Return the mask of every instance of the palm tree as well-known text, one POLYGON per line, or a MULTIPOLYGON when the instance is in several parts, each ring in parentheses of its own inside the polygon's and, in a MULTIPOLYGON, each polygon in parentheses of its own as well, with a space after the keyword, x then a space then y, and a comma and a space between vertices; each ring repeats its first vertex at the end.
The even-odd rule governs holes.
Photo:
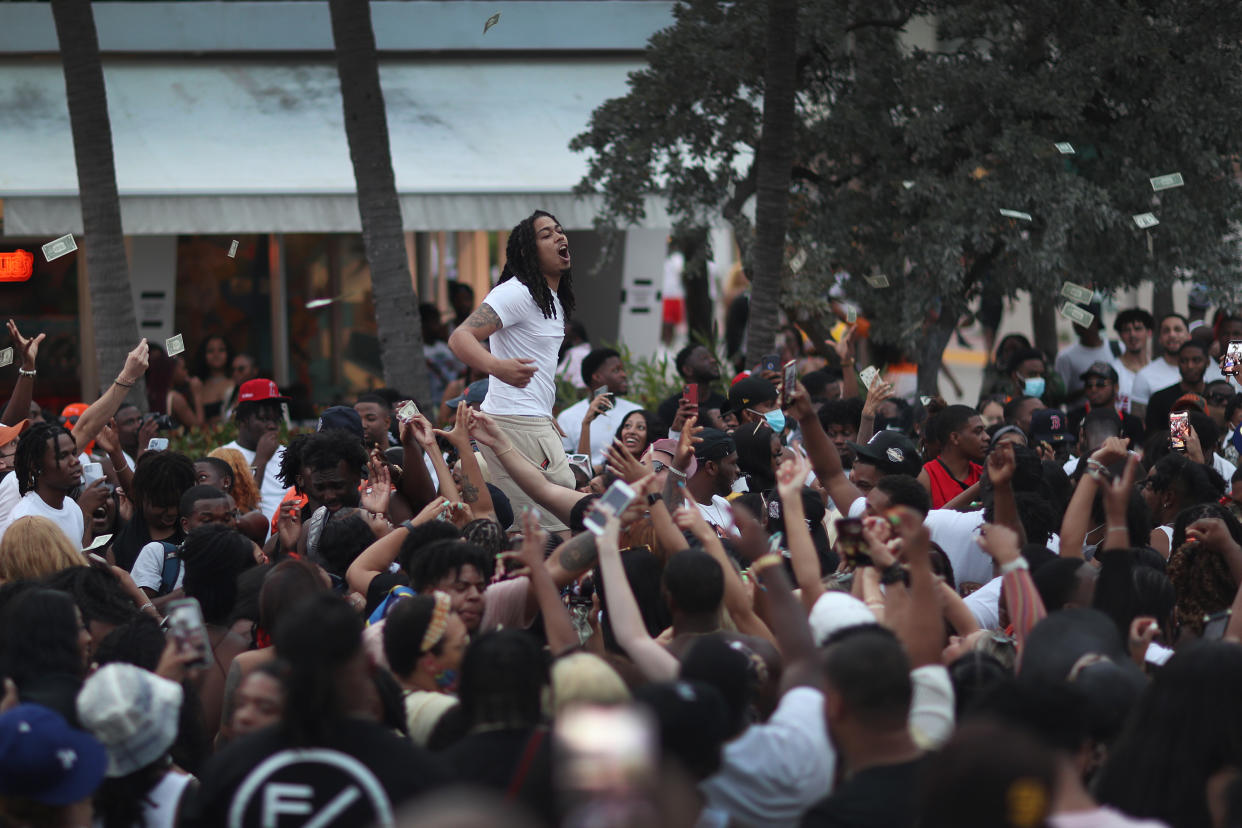
POLYGON ((795 102, 797 79, 798 0, 768 0, 768 11, 762 132, 757 154, 756 215, 748 328, 747 363, 752 366, 760 362, 764 354, 773 352, 777 328, 791 173, 794 158, 795 102))
POLYGON ((330 0, 329 5, 342 97, 346 133, 355 174, 364 245, 370 268, 384 382, 425 402, 428 395, 428 372, 423 350, 420 315, 406 255, 400 206, 396 190, 383 95, 379 80, 378 61, 369 0, 330 0))
MULTIPOLYGON (((90 0, 52 0, 51 4, 60 47, 73 142, 85 239, 85 252, 94 331, 94 346, 101 378, 115 376, 123 366, 127 355, 139 338, 124 243, 107 100, 95 24, 90 0)), ((127 398, 145 410, 147 399, 143 382, 132 388, 127 398)))

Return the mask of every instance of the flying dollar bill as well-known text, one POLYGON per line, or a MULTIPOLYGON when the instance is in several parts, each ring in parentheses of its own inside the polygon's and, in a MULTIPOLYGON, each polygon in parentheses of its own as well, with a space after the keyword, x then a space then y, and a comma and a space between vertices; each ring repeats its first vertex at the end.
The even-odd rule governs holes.
POLYGON ((230 246, 228 254, 228 258, 235 258, 239 245, 238 240, 233 240, 230 246))
POLYGON ((1181 173, 1172 173, 1151 178, 1150 182, 1154 191, 1161 191, 1167 189, 1184 186, 1184 181, 1181 173))
POLYGON ((4 367, 10 365, 14 359, 14 350, 12 347, 8 347, 0 351, 0 367, 4 367))
POLYGON ((72 234, 67 234, 46 244, 42 248, 45 258, 49 262, 78 249, 72 234))
POLYGON ((1071 282, 1067 282, 1062 285, 1061 295, 1070 301, 1082 305, 1090 304, 1094 297, 1094 292, 1087 288, 1083 287, 1071 282))
POLYGON ((497 12, 487 19, 483 30, 483 34, 486 34, 488 30, 499 22, 501 14, 497 12))
POLYGON ((1065 142, 1059 142, 1054 144, 1055 148, 1062 154, 1070 155, 1077 154, 1072 144, 1065 142))
POLYGON ((1158 225, 1160 222, 1151 212, 1139 214, 1133 216, 1133 220, 1140 229, 1146 229, 1158 225))
POLYGON ((1004 209, 1000 209, 999 212, 1002 216, 1030 222, 1032 220, 1032 216, 1028 213, 1019 211, 1004 209))
POLYGON ((881 273, 874 273, 869 275, 864 276, 865 281, 874 288, 880 289, 889 287, 889 282, 886 276, 881 273))
POLYGON ((1061 315, 1068 319, 1072 322, 1083 327, 1089 327, 1092 323, 1095 317, 1093 314, 1073 303, 1068 302, 1063 304, 1060 310, 1061 315))
POLYGON ((185 352, 185 348, 182 334, 177 334, 166 340, 166 354, 171 357, 185 352))

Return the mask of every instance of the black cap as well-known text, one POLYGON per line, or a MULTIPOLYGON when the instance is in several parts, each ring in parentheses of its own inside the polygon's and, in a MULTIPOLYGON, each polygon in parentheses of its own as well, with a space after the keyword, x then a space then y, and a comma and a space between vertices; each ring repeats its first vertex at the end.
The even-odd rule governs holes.
POLYGON ((712 428, 705 428, 697 434, 701 441, 694 446, 695 457, 700 461, 718 461, 731 454, 736 453, 736 445, 732 437, 723 431, 712 428))
POLYGON ((1103 361, 1096 361, 1091 364, 1088 369, 1080 375, 1080 379, 1085 380, 1090 376, 1099 377, 1115 383, 1119 381, 1119 376, 1114 367, 1103 361))
POLYGON ((846 443, 852 448, 859 459, 876 466, 886 474, 903 474, 916 478, 922 468, 922 460, 914 442, 901 432, 893 430, 884 430, 876 433, 867 444, 846 443))
POLYGON ((331 406, 320 415, 317 431, 324 431, 332 429, 339 429, 347 431, 357 436, 359 440, 363 439, 364 433, 360 415, 354 408, 346 406, 331 406))
POLYGON ((761 377, 751 376, 732 384, 728 396, 730 410, 740 415, 743 410, 756 404, 770 402, 775 402, 778 398, 778 392, 774 385, 761 377))
POLYGON ((1077 444, 1077 437, 1070 429, 1066 415, 1058 409, 1041 409, 1033 412, 1030 425, 1030 433, 1032 442, 1037 444, 1043 442, 1051 444, 1070 443, 1077 444))

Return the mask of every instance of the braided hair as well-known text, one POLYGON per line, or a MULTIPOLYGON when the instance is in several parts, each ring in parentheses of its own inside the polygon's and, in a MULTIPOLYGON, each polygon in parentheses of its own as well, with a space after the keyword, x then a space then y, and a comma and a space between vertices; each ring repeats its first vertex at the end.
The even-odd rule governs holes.
POLYGON ((14 472, 17 476, 19 492, 22 496, 35 489, 42 471, 43 455, 49 443, 53 445, 61 434, 72 437, 70 432, 62 426, 45 423, 37 423, 32 426, 20 437, 14 459, 14 472))
MULTIPOLYGON (((560 225, 555 216, 545 211, 537 210, 514 227, 509 236, 506 248, 506 260, 498 284, 514 278, 527 287, 532 297, 545 318, 556 318, 556 312, 551 290, 539 267, 534 223, 538 218, 547 217, 560 225)), ((575 307, 571 270, 565 269, 562 273, 556 295, 559 299, 566 317, 571 315, 575 307)))

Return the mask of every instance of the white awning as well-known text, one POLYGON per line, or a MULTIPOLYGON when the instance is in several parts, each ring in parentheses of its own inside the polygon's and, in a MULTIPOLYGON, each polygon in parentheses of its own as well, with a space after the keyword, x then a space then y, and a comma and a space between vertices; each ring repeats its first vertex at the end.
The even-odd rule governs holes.
MULTIPOLYGON (((358 232, 360 226, 335 64, 324 60, 108 58, 105 71, 124 231, 131 235, 249 232, 358 232)), ((599 198, 574 196, 571 191, 586 171, 586 156, 568 151, 569 140, 585 129, 592 110, 609 98, 624 94, 626 74, 641 65, 630 58, 509 58, 499 59, 430 58, 385 59, 381 66, 395 176, 407 230, 507 229, 537 207, 553 211, 567 228, 591 227, 599 198)), ((0 62, 0 156, 11 160, 0 167, 5 234, 45 236, 82 231, 76 175, 61 66, 54 58, 27 58, 0 62)), ((670 222, 657 198, 650 200, 646 227, 669 227, 670 222)))

